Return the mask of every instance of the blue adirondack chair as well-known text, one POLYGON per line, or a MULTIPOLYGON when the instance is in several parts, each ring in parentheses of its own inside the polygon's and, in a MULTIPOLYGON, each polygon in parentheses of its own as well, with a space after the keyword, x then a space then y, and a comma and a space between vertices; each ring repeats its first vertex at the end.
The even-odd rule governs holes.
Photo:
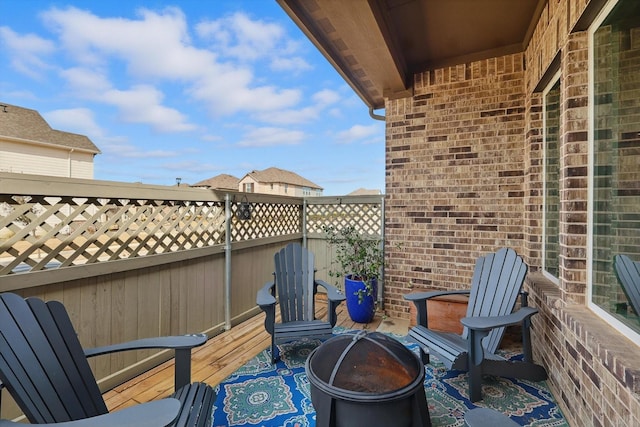
POLYGON ((429 363, 429 353, 433 354, 449 369, 468 371, 469 399, 474 402, 481 399, 482 374, 527 379, 533 381, 540 381, 547 378, 546 370, 541 366, 534 364, 532 360, 530 336, 530 318, 539 311, 527 305, 526 293, 521 291, 528 268, 522 259, 512 249, 502 248, 496 252, 479 258, 475 266, 470 290, 456 291, 438 291, 407 294, 404 298, 415 303, 417 310, 417 325, 409 330, 409 337, 420 345, 423 363, 429 363), (428 329, 427 300, 435 297, 453 294, 469 294, 469 302, 466 317, 460 320, 464 327, 461 335, 428 329), (522 324, 522 330, 524 361, 509 361, 495 353, 502 339, 506 326, 522 324), (513 312, 519 295, 522 296, 520 310, 513 312))
MULTIPOLYGON (((212 387, 203 383, 189 384, 190 378, 191 349, 205 343, 207 338, 204 334, 143 339, 121 344, 83 350, 67 312, 62 304, 56 301, 45 302, 37 298, 25 299, 13 293, 2 293, 0 297, 0 379, 31 424, 72 427, 127 426, 194 426, 202 427, 211 425, 212 410, 216 395, 212 387), (176 355, 175 392, 170 398, 138 405, 119 411, 109 413, 86 357, 106 354, 118 351, 159 348, 174 349, 176 355)), ((0 427, 25 425, 0 419, 0 427)))
POLYGON ((272 338, 271 347, 272 363, 276 361, 279 356, 277 345, 283 343, 304 338, 325 340, 331 337, 333 328, 337 320, 336 309, 339 303, 345 300, 345 296, 333 286, 321 280, 315 279, 314 254, 297 243, 290 243, 274 255, 275 266, 274 281, 266 283, 257 293, 257 305, 266 313, 265 328, 272 338), (324 321, 316 318, 315 309, 315 297, 319 285, 326 289, 328 303, 328 319, 324 321), (281 321, 276 323, 276 296, 278 297, 281 317, 281 321))
POLYGON ((640 316, 640 261, 633 261, 628 255, 619 254, 614 257, 614 270, 628 300, 636 315, 640 316))

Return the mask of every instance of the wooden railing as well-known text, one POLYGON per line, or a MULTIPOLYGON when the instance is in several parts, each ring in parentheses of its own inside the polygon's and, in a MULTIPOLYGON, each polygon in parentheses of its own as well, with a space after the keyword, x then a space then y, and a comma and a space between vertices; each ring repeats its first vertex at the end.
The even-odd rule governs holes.
MULTIPOLYGON (((8 291, 62 301, 69 311, 84 346, 90 347, 143 337, 203 332, 213 335, 258 313, 255 302, 256 291, 271 277, 274 252, 290 241, 303 241, 315 252, 319 278, 327 279, 333 253, 323 240, 322 225, 355 226, 364 233, 382 235, 382 196, 300 198, 228 192, 224 193, 182 186, 169 187, 101 181, 0 173, 0 292, 8 291)), ((94 372, 104 388, 108 388, 166 359, 170 354, 142 351, 124 355, 102 356, 93 361, 94 372)))

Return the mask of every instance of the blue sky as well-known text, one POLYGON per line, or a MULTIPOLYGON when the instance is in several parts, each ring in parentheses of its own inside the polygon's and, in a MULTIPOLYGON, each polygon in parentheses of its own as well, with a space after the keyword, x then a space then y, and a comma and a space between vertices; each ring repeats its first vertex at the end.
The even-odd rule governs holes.
POLYGON ((293 171, 323 187, 325 195, 343 195, 359 188, 384 190, 384 122, 371 119, 366 106, 274 0, 242 0, 118 1, 90 0, 58 1, 30 0, 0 0, 0 102, 38 110, 54 129, 87 135, 103 152, 95 158, 95 179, 166 185, 174 185, 176 176, 189 184, 224 173, 240 178, 248 172, 273 166, 293 171))

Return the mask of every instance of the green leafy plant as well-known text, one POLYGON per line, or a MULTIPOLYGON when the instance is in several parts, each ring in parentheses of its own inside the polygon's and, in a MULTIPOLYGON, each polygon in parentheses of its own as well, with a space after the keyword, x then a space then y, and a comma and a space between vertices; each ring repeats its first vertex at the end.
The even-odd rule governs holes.
POLYGON ((359 304, 367 296, 373 295, 373 281, 377 279, 384 262, 384 255, 380 238, 366 236, 357 232, 356 227, 350 226, 339 228, 332 226, 322 226, 323 230, 326 234, 327 241, 336 248, 336 264, 340 267, 335 270, 329 270, 329 276, 337 279, 351 275, 352 280, 359 280, 363 282, 365 287, 357 292, 359 304))

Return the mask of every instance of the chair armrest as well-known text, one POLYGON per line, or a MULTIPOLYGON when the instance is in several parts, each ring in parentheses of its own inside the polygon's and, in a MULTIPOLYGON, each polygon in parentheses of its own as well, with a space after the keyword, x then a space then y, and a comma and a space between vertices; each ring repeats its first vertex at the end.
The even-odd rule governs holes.
POLYGON ((538 312, 538 309, 531 307, 523 307, 514 313, 502 316, 486 317, 465 317, 461 319, 461 323, 470 329, 478 331, 486 331, 500 327, 518 324, 523 322, 538 312))
MULTIPOLYGON (((157 427, 170 425, 177 418, 180 408, 180 402, 176 399, 168 398, 160 400, 136 405, 117 411, 106 414, 74 421, 56 423, 30 424, 36 426, 69 427, 157 427)), ((8 420, 0 420, 0 427, 14 427, 25 426, 25 424, 15 422, 8 420)))
POLYGON ((275 326, 275 311, 276 299, 274 295, 275 289, 275 282, 267 282, 263 287, 258 290, 257 297, 257 304, 265 313, 265 321, 264 323, 266 331, 273 337, 275 326))
POLYGON ((147 338, 111 345, 84 350, 85 356, 90 357, 122 351, 146 349, 171 349, 175 350, 175 365, 174 386, 176 390, 190 383, 191 373, 191 349, 205 344, 208 338, 206 334, 191 334, 193 335, 174 336, 147 338))
POLYGON ((328 304, 327 319, 330 324, 332 328, 337 324, 337 313, 336 311, 339 304, 346 299, 346 296, 335 287, 321 280, 317 279, 314 282, 314 294, 317 286, 321 286, 325 288, 327 292, 328 304))
POLYGON ((334 286, 329 284, 322 280, 316 279, 315 284, 324 288, 327 294, 327 298, 332 301, 343 301, 347 298, 341 291, 334 286))
POLYGON ((274 292, 275 282, 267 282, 263 287, 258 290, 257 294, 257 298, 256 302, 260 307, 272 305, 276 305, 276 299, 273 293, 274 292))
POLYGON ((438 291, 418 292, 410 293, 404 295, 404 299, 411 301, 417 302, 437 297, 451 295, 466 295, 470 294, 470 290, 462 290, 460 291, 438 291))
POLYGON ((120 351, 147 349, 189 349, 203 345, 208 339, 207 334, 191 334, 193 335, 174 336, 158 337, 141 339, 117 344, 99 347, 84 350, 86 356, 90 357, 107 354, 120 351))

